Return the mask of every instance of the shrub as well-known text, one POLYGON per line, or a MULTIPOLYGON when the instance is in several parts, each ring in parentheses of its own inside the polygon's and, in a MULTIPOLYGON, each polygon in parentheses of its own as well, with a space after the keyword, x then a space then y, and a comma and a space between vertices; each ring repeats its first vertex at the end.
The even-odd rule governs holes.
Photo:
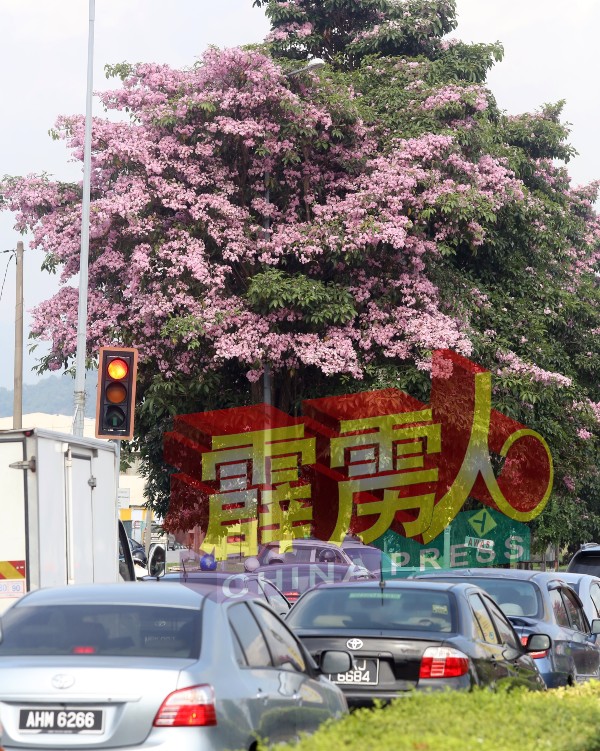
POLYGON ((304 736, 297 745, 278 745, 276 751, 328 751, 342 749, 346 751, 363 751, 367 748, 379 751, 525 751, 598 751, 600 747, 600 682, 592 681, 581 686, 544 692, 478 690, 473 692, 414 693, 396 700, 388 706, 358 710, 340 720, 327 722, 313 736, 304 736))

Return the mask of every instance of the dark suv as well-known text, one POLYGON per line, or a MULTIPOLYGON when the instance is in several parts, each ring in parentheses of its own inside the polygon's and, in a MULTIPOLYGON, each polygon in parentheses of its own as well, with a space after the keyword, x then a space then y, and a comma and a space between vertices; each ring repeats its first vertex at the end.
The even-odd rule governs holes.
POLYGON ((568 565, 567 572, 582 573, 600 577, 600 544, 593 542, 583 544, 579 550, 574 555, 568 565))

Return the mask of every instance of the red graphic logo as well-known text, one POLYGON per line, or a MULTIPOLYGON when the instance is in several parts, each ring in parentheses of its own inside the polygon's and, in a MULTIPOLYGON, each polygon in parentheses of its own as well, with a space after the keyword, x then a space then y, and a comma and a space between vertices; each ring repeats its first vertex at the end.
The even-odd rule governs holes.
POLYGON ((181 470, 171 478, 171 499, 165 527, 173 531, 198 527, 205 533, 204 546, 215 547, 218 558, 230 552, 256 553, 259 542, 314 536, 339 543, 349 530, 359 535, 368 544, 390 529, 424 544, 438 536, 460 511, 469 496, 517 521, 530 521, 542 511, 550 495, 553 481, 552 457, 543 437, 491 408, 491 373, 453 352, 444 349, 433 353, 431 403, 427 406, 400 390, 390 389, 304 401, 302 418, 293 418, 267 404, 179 416, 175 420, 174 431, 164 435, 164 461, 181 470), (496 475, 492 466, 492 453, 501 469, 496 475))

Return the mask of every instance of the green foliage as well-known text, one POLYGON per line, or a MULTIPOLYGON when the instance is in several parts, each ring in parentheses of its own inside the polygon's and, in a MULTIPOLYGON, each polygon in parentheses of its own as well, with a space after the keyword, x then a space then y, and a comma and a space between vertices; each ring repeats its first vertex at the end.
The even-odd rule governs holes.
POLYGON ((350 293, 342 286, 313 279, 301 274, 289 274, 277 269, 269 269, 255 275, 251 280, 246 297, 256 312, 266 314, 283 309, 302 311, 304 320, 313 324, 344 324, 356 315, 354 300, 350 293))
POLYGON ((299 60, 315 57, 323 59, 336 69, 350 70, 359 67, 363 58, 370 55, 434 55, 441 50, 439 39, 456 27, 456 9, 454 0, 407 0, 403 4, 392 0, 325 0, 317 4, 300 0, 288 3, 281 0, 255 0, 254 5, 263 7, 276 33, 269 46, 273 56, 299 60), (311 24, 309 33, 299 32, 307 24, 311 24))
POLYGON ((104 70, 106 78, 118 78, 122 81, 124 81, 131 75, 134 66, 124 60, 123 62, 114 64, 107 64, 104 66, 104 70))
POLYGON ((417 693, 403 697, 386 707, 358 710, 340 720, 327 722, 312 736, 305 736, 298 744, 277 746, 277 751, 329 751, 333 749, 356 751, 372 748, 378 751, 462 751, 474 749, 486 751, 596 751, 600 746, 600 683, 593 681, 577 687, 543 692, 477 690, 472 693, 457 692, 417 693))

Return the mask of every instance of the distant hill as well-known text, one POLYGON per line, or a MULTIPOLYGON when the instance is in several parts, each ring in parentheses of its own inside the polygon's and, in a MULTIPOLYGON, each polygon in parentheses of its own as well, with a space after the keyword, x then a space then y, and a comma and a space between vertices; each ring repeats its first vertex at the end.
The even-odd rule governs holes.
MULTIPOLYGON (((72 415, 74 411, 74 379, 65 375, 55 375, 42 379, 37 384, 23 384, 23 413, 46 412, 44 413, 72 415)), ((86 398, 85 417, 95 418, 97 373, 93 371, 86 375, 86 398)), ((13 413, 13 391, 5 388, 0 387, 0 417, 10 417, 13 413)))

